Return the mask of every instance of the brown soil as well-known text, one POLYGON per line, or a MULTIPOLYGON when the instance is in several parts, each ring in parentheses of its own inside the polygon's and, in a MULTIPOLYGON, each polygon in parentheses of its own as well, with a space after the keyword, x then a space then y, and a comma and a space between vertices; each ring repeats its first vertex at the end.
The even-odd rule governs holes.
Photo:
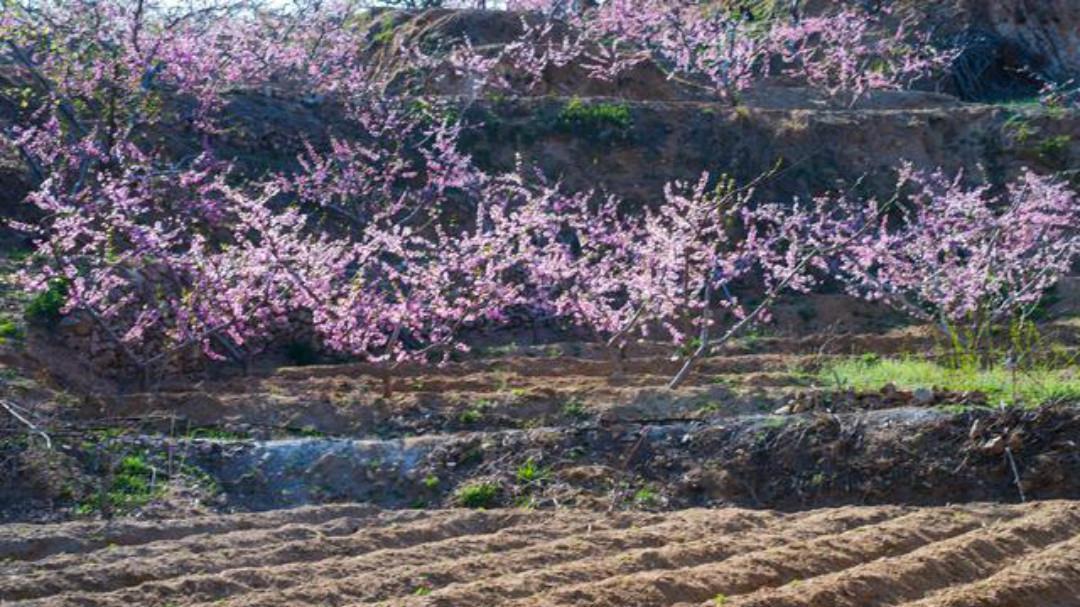
POLYGON ((1076 605, 1080 590, 1080 504, 1053 501, 1010 506, 981 504, 927 508, 890 506, 837 508, 788 514, 771 511, 693 509, 663 514, 509 510, 481 511, 454 510, 382 512, 359 506, 336 506, 158 522, 75 523, 45 526, 14 525, 0 529, 0 556, 5 563, 0 599, 14 605, 153 606, 458 605, 643 606, 707 604, 716 605, 869 607, 891 605, 947 606, 1076 605))

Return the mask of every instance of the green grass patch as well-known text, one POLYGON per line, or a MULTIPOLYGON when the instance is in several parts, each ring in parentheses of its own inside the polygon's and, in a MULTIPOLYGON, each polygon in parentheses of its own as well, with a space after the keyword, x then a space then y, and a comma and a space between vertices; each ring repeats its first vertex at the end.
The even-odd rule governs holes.
POLYGON ((464 507, 477 509, 478 508, 490 508, 495 504, 499 491, 499 487, 493 483, 483 482, 478 482, 466 485, 458 489, 455 496, 459 505, 464 507))
POLYGON ((1080 375, 1075 368, 1050 368, 1028 369, 1014 373, 1003 367, 980 368, 973 365, 954 369, 929 361, 912 358, 888 358, 865 357, 845 360, 824 368, 819 373, 818 380, 828 386, 844 389, 850 388, 859 391, 879 390, 890 383, 900 389, 934 388, 956 392, 982 392, 993 405, 1003 401, 1009 404, 1037 405, 1052 401, 1080 401, 1080 375))
POLYGON ((624 135, 633 125, 630 108, 627 104, 606 102, 590 103, 575 98, 567 102, 561 111, 556 122, 560 130, 579 134, 589 137, 594 137, 610 134, 624 135))

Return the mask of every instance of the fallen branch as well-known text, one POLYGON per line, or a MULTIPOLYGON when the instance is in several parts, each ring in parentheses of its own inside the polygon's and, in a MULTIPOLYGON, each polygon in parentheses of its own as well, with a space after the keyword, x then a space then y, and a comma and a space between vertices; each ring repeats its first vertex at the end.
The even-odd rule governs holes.
POLYGON ((31 432, 40 436, 44 441, 47 449, 52 449, 52 442, 49 436, 35 424, 19 412, 20 409, 25 410, 11 402, 6 400, 0 399, 0 407, 2 407, 17 420, 29 428, 31 432))
POLYGON ((1021 503, 1026 502, 1026 498, 1023 490, 1019 473, 1011 448, 1007 447, 1006 446, 1005 451, 1006 458, 1010 466, 1013 476, 1013 480, 1018 490, 1021 503))

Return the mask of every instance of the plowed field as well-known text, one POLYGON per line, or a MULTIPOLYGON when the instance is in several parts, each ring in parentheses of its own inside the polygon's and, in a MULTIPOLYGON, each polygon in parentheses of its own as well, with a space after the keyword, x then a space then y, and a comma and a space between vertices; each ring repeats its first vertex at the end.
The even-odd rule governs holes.
POLYGON ((894 506, 832 508, 793 513, 736 509, 692 509, 665 513, 501 510, 378 511, 365 506, 335 506, 157 522, 68 523, 49 526, 11 525, 0 531, 0 557, 4 561, 0 590, 4 604, 34 606, 236 605, 265 606, 348 605, 509 605, 641 606, 706 604, 746 606, 995 605, 1080 605, 1080 502, 1051 501, 1021 505, 972 505, 923 508, 894 506))

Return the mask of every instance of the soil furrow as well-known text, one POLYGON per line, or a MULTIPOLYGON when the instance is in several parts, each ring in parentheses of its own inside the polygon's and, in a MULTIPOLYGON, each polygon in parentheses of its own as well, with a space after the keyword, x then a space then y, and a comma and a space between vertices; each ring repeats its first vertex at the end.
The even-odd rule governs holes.
MULTIPOLYGON (((235 516, 215 516, 186 520, 145 522, 137 521, 90 523, 71 523, 54 526, 18 524, 0 527, 0 559, 25 560, 38 560, 59 553, 85 553, 112 546, 135 546, 161 541, 175 541, 189 536, 222 533, 241 530, 273 529, 289 524, 315 524, 341 517, 372 518, 379 514, 379 509, 368 505, 356 504, 299 508, 235 516)), ((419 513, 402 513, 385 517, 392 521, 398 517, 415 518, 419 513)))
MULTIPOLYGON (((109 605, 128 606, 146 596, 154 596, 161 600, 183 597, 212 600, 251 589, 239 581, 208 573, 238 567, 237 562, 227 554, 207 554, 193 560, 182 560, 174 567, 166 561, 166 573, 180 576, 161 575, 161 581, 140 581, 156 578, 151 564, 136 560, 122 563, 119 571, 113 571, 106 581, 120 585, 110 587, 109 583, 100 584, 94 589, 95 576, 89 575, 80 580, 79 592, 48 597, 39 593, 33 584, 23 585, 6 589, 4 594, 13 598, 39 597, 26 605, 45 605, 75 602, 81 605, 109 605)), ((394 547, 411 546, 439 541, 447 538, 489 533, 527 521, 543 519, 551 515, 538 512, 516 511, 452 511, 434 522, 422 520, 368 530, 360 528, 356 537, 338 538, 321 538, 311 541, 292 542, 269 550, 258 550, 249 554, 246 563, 259 566, 303 562, 315 562, 394 547)))
MULTIPOLYGON (((1003 509, 993 516, 973 514, 957 507, 919 511, 870 526, 862 526, 830 536, 798 541, 764 550, 745 553, 692 566, 613 577, 597 582, 562 588, 535 598, 528 604, 543 605, 579 604, 600 607, 618 607, 670 605, 682 602, 698 602, 746 593, 765 587, 781 586, 792 581, 839 571, 875 559, 905 554, 922 546, 960 535, 996 518, 1009 519, 1018 515, 1017 510, 1003 509)), ((440 605, 460 604, 452 600, 431 602, 440 605)))
POLYGON ((1019 558, 1038 552, 1048 546, 1071 538, 1080 527, 1080 504, 1048 503, 1037 509, 1027 511, 1022 517, 986 528, 973 530, 961 536, 926 546, 902 556, 877 560, 843 571, 811 579, 794 581, 778 589, 766 589, 726 602, 734 607, 811 607, 815 606, 856 607, 882 606, 919 598, 934 590, 958 584, 969 583, 989 576, 1019 558))
MULTIPOLYGON (((215 534, 202 534, 183 538, 175 541, 163 540, 140 545, 126 546, 110 546, 106 549, 80 554, 58 554, 39 561, 24 561, 13 564, 10 573, 24 576, 27 584, 35 577, 44 579, 57 576, 55 572, 103 575, 112 568, 117 568, 134 559, 144 560, 148 562, 183 560, 197 558, 201 555, 232 551, 237 554, 247 551, 256 552, 286 543, 321 538, 331 538, 351 535, 361 528, 372 526, 373 520, 356 518, 340 518, 315 525, 289 524, 274 529, 231 531, 215 534)), ((0 589, 4 588, 4 582, 0 579, 0 589)), ((408 522, 407 518, 398 522, 408 522)))
POLYGON ((382 600, 413 592, 420 588, 436 588, 495 575, 534 570, 547 570, 569 561, 684 542, 703 535, 722 534, 726 537, 739 537, 758 533, 800 518, 772 513, 736 510, 719 512, 696 510, 678 514, 659 524, 623 529, 604 530, 598 526, 590 532, 554 527, 548 542, 500 550, 508 544, 517 543, 518 528, 507 529, 473 546, 435 554, 385 555, 395 567, 379 569, 364 556, 338 563, 328 571, 320 571, 318 581, 277 593, 265 592, 235 598, 227 605, 290 605, 302 602, 333 604, 345 597, 354 600, 382 600), (498 559, 492 559, 492 552, 498 553, 498 559))
MULTIPOLYGON (((310 563, 313 569, 319 561, 372 549, 367 528, 360 522, 344 520, 329 530, 297 526, 290 528, 292 537, 284 534, 278 542, 261 536, 245 544, 242 537, 227 537, 225 541, 218 537, 207 537, 205 546, 195 542, 190 545, 160 546, 161 552, 155 555, 130 554, 124 558, 104 564, 72 565, 60 575, 50 572, 24 573, 11 579, 0 578, 0 595, 8 595, 18 598, 37 598, 68 591, 107 592, 148 582, 166 580, 194 573, 211 574, 236 569, 256 567, 272 572, 273 568, 298 563, 310 563)), ((394 531, 400 533, 416 528, 431 530, 436 542, 444 540, 443 534, 449 533, 452 538, 458 529, 465 538, 477 536, 469 525, 461 525, 461 512, 447 511, 424 520, 407 523, 394 531), (451 516, 444 530, 436 523, 447 516, 451 516)), ((582 515, 567 515, 571 520, 592 518, 582 515)))
POLYGON ((740 553, 753 552, 787 544, 793 541, 838 533, 860 526, 874 524, 901 515, 904 511, 899 508, 850 509, 842 514, 830 512, 815 512, 794 521, 792 525, 763 529, 751 535, 736 537, 724 535, 700 536, 689 542, 669 545, 659 549, 644 549, 620 553, 568 563, 564 566, 497 577, 488 574, 471 583, 446 587, 435 591, 428 598, 402 597, 402 604, 424 604, 430 602, 441 605, 476 604, 498 599, 499 604, 513 604, 514 599, 529 603, 531 597, 547 592, 554 592, 571 585, 578 587, 600 584, 605 580, 634 576, 642 572, 680 569, 725 559, 740 553))
MULTIPOLYGON (((181 528, 214 525, 223 531, 191 534, 76 554, 54 554, 39 561, 10 561, 0 575, 0 604, 27 607, 165 607, 337 607, 343 605, 453 606, 470 605, 588 607, 722 604, 738 607, 1079 607, 1080 587, 1080 502, 1059 501, 1014 505, 976 504, 952 507, 873 506, 826 509, 793 513, 731 509, 693 509, 666 513, 502 510, 451 510, 351 516, 348 509, 315 509, 201 519, 181 528)), ((31 539, 66 537, 88 542, 91 526, 66 524, 36 529, 31 539)), ((130 533, 141 524, 126 523, 111 530, 130 533)), ((179 526, 164 521, 161 534, 179 526)))
POLYGON ((1067 540, 1051 546, 1047 549, 1014 562, 1004 569, 982 580, 941 590, 925 598, 912 602, 903 603, 902 607, 1076 607, 1080 604, 1080 534, 1067 540))

